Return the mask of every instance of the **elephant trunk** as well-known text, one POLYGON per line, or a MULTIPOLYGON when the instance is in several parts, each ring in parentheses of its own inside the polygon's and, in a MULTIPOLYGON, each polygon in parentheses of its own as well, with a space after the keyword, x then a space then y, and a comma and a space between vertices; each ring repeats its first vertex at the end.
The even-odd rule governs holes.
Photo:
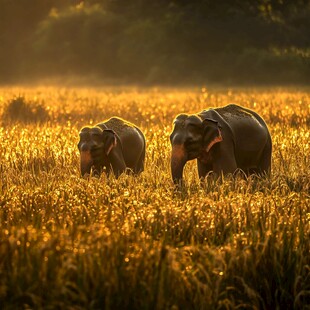
POLYGON ((93 159, 92 159, 90 151, 89 150, 87 151, 81 151, 80 156, 80 163, 81 175, 83 176, 87 174, 90 174, 92 165, 93 165, 93 159))
POLYGON ((177 144, 172 146, 171 163, 171 168, 172 178, 175 184, 178 185, 182 185, 183 170, 186 162, 187 161, 187 157, 184 146, 183 144, 177 144))

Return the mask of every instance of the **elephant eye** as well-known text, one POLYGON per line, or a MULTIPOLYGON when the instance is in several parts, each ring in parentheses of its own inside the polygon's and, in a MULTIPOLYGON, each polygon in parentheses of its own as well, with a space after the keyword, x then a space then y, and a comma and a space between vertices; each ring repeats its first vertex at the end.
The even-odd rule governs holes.
POLYGON ((185 143, 187 146, 190 145, 194 144, 196 141, 192 138, 188 138, 185 143))

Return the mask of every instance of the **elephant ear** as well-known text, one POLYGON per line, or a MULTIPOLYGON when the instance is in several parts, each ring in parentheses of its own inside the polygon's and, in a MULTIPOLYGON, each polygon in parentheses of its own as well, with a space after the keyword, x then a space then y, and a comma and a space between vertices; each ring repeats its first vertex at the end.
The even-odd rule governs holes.
POLYGON ((208 153, 212 147, 217 143, 221 142, 223 139, 221 133, 221 127, 218 123, 218 122, 211 119, 205 119, 203 122, 203 128, 204 126, 203 135, 203 146, 206 150, 208 153))
POLYGON ((103 132, 103 136, 104 150, 107 156, 112 150, 112 149, 116 147, 117 143, 116 133, 113 130, 107 129, 106 128, 103 132))

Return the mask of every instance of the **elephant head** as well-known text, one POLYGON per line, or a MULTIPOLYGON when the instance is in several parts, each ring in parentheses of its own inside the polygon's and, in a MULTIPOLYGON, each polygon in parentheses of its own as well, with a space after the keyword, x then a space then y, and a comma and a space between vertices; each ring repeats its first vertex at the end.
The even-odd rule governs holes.
POLYGON ((93 127, 85 127, 79 132, 80 140, 78 144, 78 148, 80 153, 80 163, 81 175, 83 176, 90 173, 93 167, 95 173, 99 174, 105 165, 109 170, 109 164, 113 165, 118 154, 113 151, 118 147, 119 142, 116 134, 113 130, 107 129, 102 129, 97 126, 93 127))
POLYGON ((174 122, 174 127, 170 137, 172 147, 171 160, 171 171, 173 180, 177 185, 182 181, 183 171, 185 165, 187 161, 197 158, 204 161, 212 147, 217 143, 222 141, 221 128, 217 121, 210 119, 203 119, 197 115, 190 115, 182 114, 177 116, 174 122))

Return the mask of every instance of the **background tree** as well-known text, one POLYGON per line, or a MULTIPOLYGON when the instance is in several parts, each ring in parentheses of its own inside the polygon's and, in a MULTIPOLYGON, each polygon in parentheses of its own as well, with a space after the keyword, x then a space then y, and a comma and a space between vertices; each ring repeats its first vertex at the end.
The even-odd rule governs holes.
POLYGON ((300 0, 244 0, 222 1, 200 0, 187 1, 183 0, 157 1, 135 0, 131 1, 117 0, 91 0, 87 1, 53 0, 42 1, 38 0, 0 0, 0 78, 3 82, 34 79, 58 75, 94 75, 102 79, 124 82, 147 83, 193 83, 216 82, 241 83, 308 83, 310 74, 310 1, 300 0))

